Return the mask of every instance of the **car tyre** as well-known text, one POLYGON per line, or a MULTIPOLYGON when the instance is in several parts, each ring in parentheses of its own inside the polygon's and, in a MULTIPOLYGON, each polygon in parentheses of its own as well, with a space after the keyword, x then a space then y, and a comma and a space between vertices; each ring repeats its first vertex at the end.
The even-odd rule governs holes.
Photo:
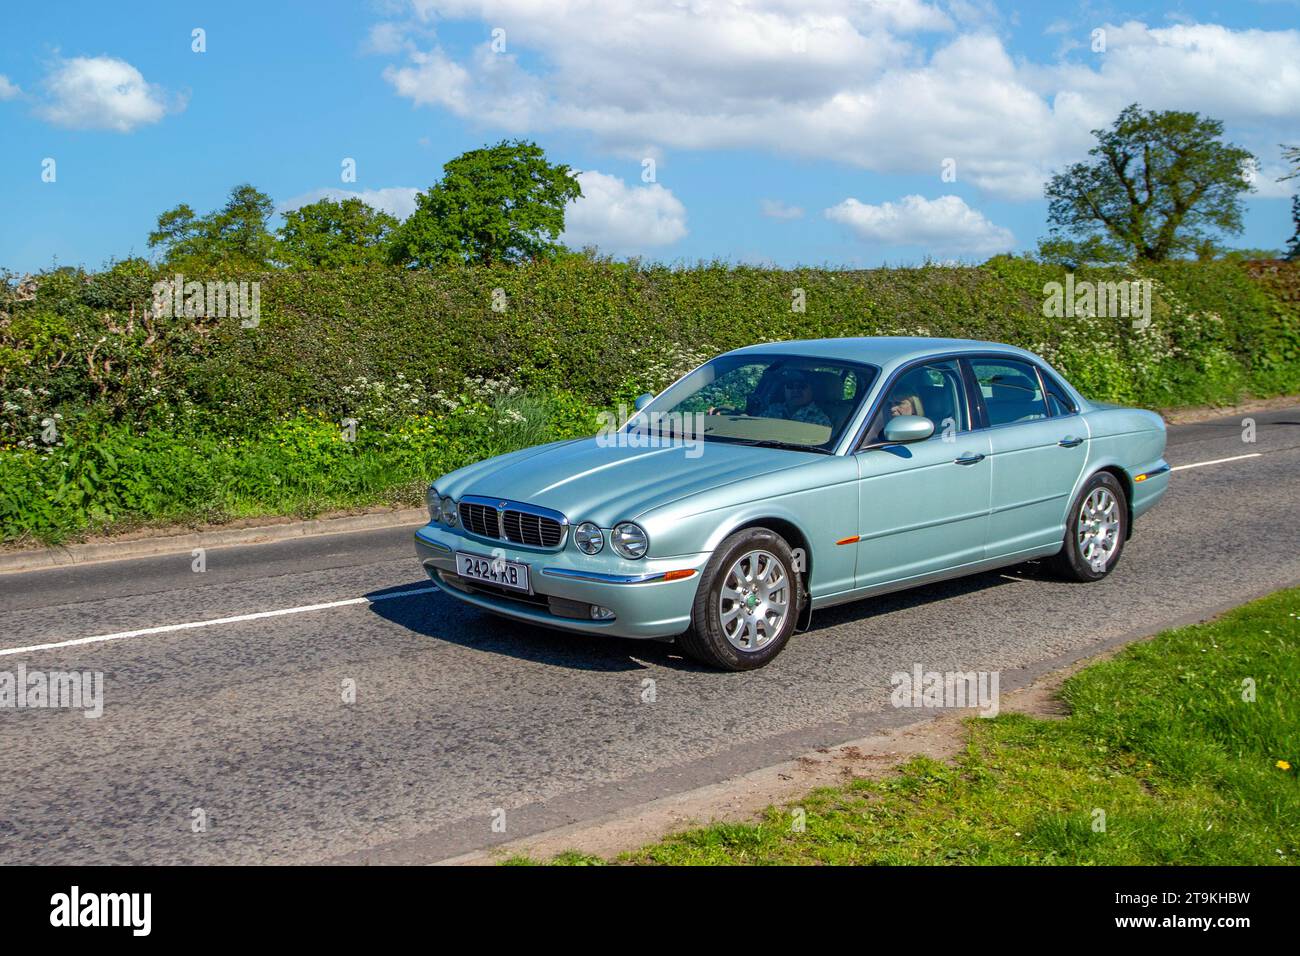
POLYGON ((764 666, 782 651, 795 629, 804 596, 803 581, 791 548, 781 536, 766 528, 750 528, 734 533, 722 542, 705 568, 694 600, 691 628, 676 640, 686 655, 714 667, 732 671, 744 671, 764 666))
POLYGON ((1099 472, 1088 480, 1072 502, 1068 514, 1062 550, 1052 559, 1053 570, 1066 580, 1081 582, 1095 582, 1107 576, 1118 563, 1123 550, 1129 527, 1127 496, 1122 483, 1111 472, 1099 472))

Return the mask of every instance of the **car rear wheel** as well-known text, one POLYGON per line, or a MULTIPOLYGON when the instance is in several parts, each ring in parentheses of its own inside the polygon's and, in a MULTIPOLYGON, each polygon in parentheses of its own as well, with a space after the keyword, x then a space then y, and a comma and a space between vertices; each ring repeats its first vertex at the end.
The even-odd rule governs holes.
POLYGON ((1062 550, 1054 559, 1054 569, 1066 579, 1083 582, 1097 581, 1109 574, 1117 564, 1123 549, 1128 530, 1127 496, 1120 481, 1110 472, 1101 472, 1090 478, 1071 505, 1062 550))
POLYGON ((796 627, 803 587, 790 546, 777 534, 763 527, 738 531, 724 541, 706 567, 693 605, 691 629, 677 639, 684 653, 704 663, 727 670, 740 671, 762 667, 781 652, 796 627))

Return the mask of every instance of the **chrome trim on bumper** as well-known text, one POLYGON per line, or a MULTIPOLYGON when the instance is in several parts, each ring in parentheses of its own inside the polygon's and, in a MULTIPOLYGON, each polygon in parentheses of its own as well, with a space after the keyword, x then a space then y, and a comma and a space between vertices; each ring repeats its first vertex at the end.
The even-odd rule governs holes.
POLYGON ((546 567, 541 569, 541 573, 546 576, 559 577, 574 580, 590 581, 607 584, 635 584, 663 580, 669 572, 665 571, 639 574, 614 574, 555 567, 546 567))
POLYGON ((423 527, 415 532, 415 537, 425 544, 439 551, 449 554, 453 554, 453 549, 445 545, 422 534, 423 527))

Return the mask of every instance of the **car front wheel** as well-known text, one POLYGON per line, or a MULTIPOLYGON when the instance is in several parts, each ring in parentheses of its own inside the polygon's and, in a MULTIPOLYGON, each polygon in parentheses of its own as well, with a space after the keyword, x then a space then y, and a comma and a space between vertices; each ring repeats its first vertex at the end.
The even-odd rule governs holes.
POLYGON ((1117 564, 1123 549, 1128 530, 1127 498, 1121 482, 1110 472, 1101 472, 1090 478, 1076 497, 1068 514, 1063 548, 1054 560, 1055 571, 1068 580, 1091 582, 1104 578, 1117 564))
POLYGON ((765 528, 751 528, 730 535, 717 550, 704 571, 693 607, 691 628, 677 639, 684 653, 704 663, 727 670, 740 671, 762 667, 781 652, 796 627, 802 584, 791 549, 782 537, 765 528))

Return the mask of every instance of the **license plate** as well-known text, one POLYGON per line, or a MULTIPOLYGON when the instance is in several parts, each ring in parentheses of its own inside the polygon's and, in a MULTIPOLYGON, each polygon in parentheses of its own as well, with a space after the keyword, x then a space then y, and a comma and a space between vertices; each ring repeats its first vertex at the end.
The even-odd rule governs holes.
POLYGON ((529 576, 529 567, 525 564, 492 557, 457 551, 456 556, 457 572, 461 577, 493 584, 530 593, 529 576))

